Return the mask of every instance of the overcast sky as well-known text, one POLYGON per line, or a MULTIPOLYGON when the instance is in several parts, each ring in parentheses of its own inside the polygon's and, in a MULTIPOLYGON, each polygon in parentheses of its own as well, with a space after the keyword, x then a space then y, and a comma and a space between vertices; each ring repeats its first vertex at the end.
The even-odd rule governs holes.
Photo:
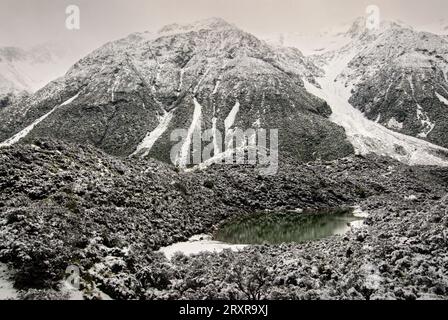
POLYGON ((51 41, 59 42, 63 39, 78 47, 89 51, 110 40, 119 38, 136 31, 155 30, 166 24, 174 22, 189 22, 216 16, 221 17, 250 32, 256 33, 285 32, 307 32, 332 26, 364 15, 366 7, 371 4, 379 5, 383 19, 399 19, 414 25, 427 24, 445 17, 448 11, 448 0, 277 0, 0 0, 0 46, 10 45, 27 46, 51 41), (71 4, 79 5, 81 13, 81 29, 77 31, 70 31, 65 28, 65 8, 71 4))

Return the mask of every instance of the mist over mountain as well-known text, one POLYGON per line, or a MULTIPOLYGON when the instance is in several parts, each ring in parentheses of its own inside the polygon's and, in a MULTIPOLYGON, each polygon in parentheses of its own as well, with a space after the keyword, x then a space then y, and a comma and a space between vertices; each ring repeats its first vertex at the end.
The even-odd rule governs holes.
POLYGON ((25 49, 18 47, 0 47, 0 108, 3 108, 14 103, 15 101, 33 93, 42 88, 50 82, 61 76, 67 71, 74 61, 74 57, 70 54, 69 50, 60 45, 52 44, 42 44, 44 45, 35 46, 29 49, 25 49))

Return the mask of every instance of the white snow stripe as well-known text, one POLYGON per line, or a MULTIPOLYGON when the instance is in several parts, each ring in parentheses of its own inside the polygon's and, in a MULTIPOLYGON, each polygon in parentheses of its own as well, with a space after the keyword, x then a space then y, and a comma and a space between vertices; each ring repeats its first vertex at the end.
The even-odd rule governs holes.
POLYGON ((147 157, 154 145, 166 131, 173 117, 173 111, 167 112, 159 119, 159 124, 153 131, 149 132, 139 145, 138 144, 136 151, 130 157, 138 155, 141 158, 147 157))
POLYGON ((200 128, 201 125, 202 107, 198 102, 196 98, 193 99, 194 103, 194 110, 192 122, 188 131, 187 136, 183 145, 182 146, 178 162, 179 167, 184 168, 185 168, 188 162, 188 158, 190 154, 189 150, 191 145, 193 135, 196 129, 200 128))
POLYGON ((183 86, 183 82, 185 71, 185 69, 181 69, 180 71, 179 78, 179 85, 177 90, 178 90, 179 93, 181 91, 183 86))
POLYGON ((436 95, 441 102, 448 106, 448 99, 445 98, 437 92, 435 92, 436 95))
POLYGON ((214 89, 212 93, 213 95, 217 93, 218 91, 218 89, 220 85, 221 81, 219 80, 218 80, 215 85, 214 89))
POLYGON ((10 146, 18 142, 29 134, 34 128, 37 125, 43 121, 53 113, 59 108, 63 106, 67 105, 73 102, 79 95, 79 93, 73 97, 69 99, 63 103, 55 107, 49 112, 36 120, 30 125, 28 126, 12 137, 0 144, 0 147, 5 147, 10 146))
POLYGON ((214 155, 216 155, 220 153, 220 147, 217 140, 217 120, 218 120, 215 116, 212 120, 212 125, 213 139, 214 151, 214 155))
POLYGON ((240 103, 237 101, 232 109, 229 113, 228 116, 225 120, 225 128, 226 132, 234 125, 236 118, 237 114, 238 114, 240 106, 240 103))
POLYGON ((112 87, 111 92, 112 90, 111 97, 111 101, 114 102, 115 102, 115 93, 118 88, 120 84, 121 80, 120 76, 116 76, 118 77, 116 78, 113 86, 112 87))

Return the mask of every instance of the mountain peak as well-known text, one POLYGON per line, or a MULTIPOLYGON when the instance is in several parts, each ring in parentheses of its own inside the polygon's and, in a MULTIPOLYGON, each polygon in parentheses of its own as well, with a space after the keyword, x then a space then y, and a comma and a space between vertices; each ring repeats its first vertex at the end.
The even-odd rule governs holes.
POLYGON ((350 25, 346 34, 352 38, 368 33, 381 33, 387 30, 398 29, 407 29, 414 30, 411 26, 399 20, 381 20, 378 29, 368 29, 368 18, 362 16, 355 19, 350 25))
POLYGON ((202 30, 207 29, 205 30, 220 29, 228 29, 235 28, 235 26, 229 23, 223 19, 218 17, 214 17, 206 19, 197 21, 193 23, 187 24, 178 24, 176 23, 168 25, 160 29, 159 33, 178 33, 196 31, 202 30))
POLYGON ((199 24, 197 25, 207 26, 213 28, 224 28, 233 27, 233 25, 229 23, 225 20, 223 18, 217 17, 213 17, 201 20, 200 20, 192 24, 199 24))
POLYGON ((357 17, 352 23, 348 31, 347 32, 349 35, 353 37, 358 35, 361 34, 366 31, 367 27, 367 19, 364 17, 357 17))

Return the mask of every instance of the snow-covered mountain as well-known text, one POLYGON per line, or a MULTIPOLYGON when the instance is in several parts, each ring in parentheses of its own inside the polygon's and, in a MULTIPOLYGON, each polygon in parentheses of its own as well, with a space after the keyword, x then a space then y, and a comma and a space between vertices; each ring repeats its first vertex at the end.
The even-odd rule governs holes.
MULTIPOLYGON (((314 75, 321 71, 296 49, 271 46, 255 37, 220 19, 211 19, 188 25, 169 25, 156 32, 135 33, 124 39, 106 44, 74 65, 66 75, 50 84, 25 101, 0 114, 0 119, 5 125, 0 128, 0 139, 5 146, 19 141, 26 142, 35 137, 49 137, 92 144, 114 155, 126 156, 155 157, 165 161, 169 160, 171 147, 177 142, 170 142, 170 133, 177 128, 193 130, 198 128, 224 131, 228 127, 279 129, 279 144, 282 154, 291 155, 302 160, 331 159, 347 155, 354 152, 342 128, 328 120, 331 111, 326 102, 305 91, 303 79, 314 84, 314 75)), ((189 150, 191 138, 182 149, 189 150)), ((215 149, 215 155, 221 151, 218 145, 215 149)))
POLYGON ((54 45, 46 44, 27 49, 16 47, 0 47, 0 108, 13 104, 16 99, 35 92, 53 80, 63 75, 69 68, 73 61, 69 54, 58 45, 54 45))
POLYGON ((391 156, 407 163, 437 163, 441 154, 446 154, 446 149, 419 140, 425 140, 444 147, 448 147, 448 116, 447 111, 448 85, 447 81, 448 63, 448 43, 445 38, 431 33, 415 31, 403 24, 384 21, 378 30, 367 30, 364 19, 358 19, 343 37, 352 38, 349 43, 336 50, 313 56, 312 60, 325 70, 325 76, 317 80, 320 84, 320 88, 311 85, 307 87, 310 92, 326 100, 332 108, 334 121, 345 128, 348 135, 357 152, 364 153, 374 152, 391 156))
POLYGON ((215 156, 222 151, 222 146, 215 144, 217 131, 223 132, 232 126, 246 130, 255 127, 280 130, 280 153, 306 161, 318 158, 329 159, 345 156, 355 151, 362 154, 373 153, 390 156, 406 163, 447 165, 447 112, 448 103, 446 40, 441 36, 415 31, 402 23, 383 22, 379 30, 368 30, 364 19, 358 19, 349 27, 332 35, 341 40, 337 46, 329 47, 316 55, 305 56, 298 49, 265 42, 220 19, 211 19, 187 25, 169 25, 156 32, 135 33, 123 39, 109 43, 77 62, 64 77, 52 82, 37 93, 0 111, 2 146, 29 141, 36 137, 49 137, 91 144, 115 155, 124 156, 153 157, 170 162, 170 151, 175 142, 171 141, 170 134, 174 129, 187 129, 189 133, 178 162, 185 163, 191 146, 193 134, 199 130, 212 130, 215 156))
POLYGON ((352 35, 348 32, 352 24, 352 22, 348 24, 342 24, 334 28, 324 30, 317 32, 288 32, 290 33, 280 32, 268 34, 263 34, 257 35, 263 40, 272 45, 298 48, 305 56, 318 55, 337 50, 349 44, 352 40, 352 35))

